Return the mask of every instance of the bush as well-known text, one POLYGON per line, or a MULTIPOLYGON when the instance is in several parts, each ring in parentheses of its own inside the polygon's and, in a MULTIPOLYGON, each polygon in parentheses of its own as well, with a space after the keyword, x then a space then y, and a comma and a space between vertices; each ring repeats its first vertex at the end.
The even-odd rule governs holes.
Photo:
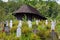
MULTIPOLYGON (((26 21, 24 21, 22 26, 21 29, 22 35, 20 37, 16 37, 16 32, 18 24, 18 21, 16 19, 13 23, 13 26, 10 30, 10 34, 9 35, 4 32, 0 32, 0 39, 7 40, 49 40, 50 36, 51 29, 50 31, 51 27, 50 29, 51 25, 50 21, 47 26, 46 24, 45 26, 45 21, 40 21, 38 25, 36 25, 36 22, 32 22, 32 28, 29 28, 26 21), (35 28, 37 31, 35 34, 33 31, 35 28)), ((57 23, 55 32, 59 33, 57 34, 60 35, 60 23, 57 23)))

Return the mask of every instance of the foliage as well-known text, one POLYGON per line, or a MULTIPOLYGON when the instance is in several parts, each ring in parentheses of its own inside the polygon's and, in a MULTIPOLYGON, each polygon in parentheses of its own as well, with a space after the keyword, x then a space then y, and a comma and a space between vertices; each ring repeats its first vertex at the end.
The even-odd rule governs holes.
POLYGON ((54 1, 50 1, 49 0, 47 1, 38 0, 40 1, 33 0, 31 1, 25 0, 16 0, 18 1, 14 0, 10 0, 7 2, 6 3, 0 0, 0 22, 7 20, 12 20, 10 19, 14 20, 13 25, 13 26, 10 30, 10 34, 8 35, 4 32, 0 32, 0 39, 3 40, 49 40, 50 36, 49 38, 50 33, 49 35, 50 31, 51 32, 50 28, 51 30, 50 26, 51 28, 51 22, 49 22, 53 19, 56 19, 57 21, 56 30, 55 30, 58 34, 59 36, 60 34, 60 5, 59 5, 54 1), (26 16, 25 19, 23 18, 24 21, 22 27, 21 26, 22 32, 22 33, 21 37, 17 38, 19 37, 16 37, 16 31, 18 23, 18 22, 14 16, 12 15, 13 11, 17 10, 22 4, 28 4, 32 6, 37 9, 40 13, 41 14, 46 17, 47 17, 47 18, 49 21, 48 25, 45 25, 45 21, 40 21, 38 25, 37 26, 35 20, 32 20, 35 22, 32 22, 32 28, 29 28, 26 21, 27 20, 26 16), (36 25, 36 29, 39 31, 35 34, 33 31, 35 28, 35 27, 36 25), (59 21, 58 22, 58 20, 59 20, 59 21))
MULTIPOLYGON (((4 32, 0 32, 0 39, 4 39, 4 40, 48 40, 50 38, 50 32, 51 32, 50 26, 51 24, 50 24, 51 22, 50 21, 48 25, 45 25, 45 21, 41 21, 39 22, 39 25, 37 25, 35 24, 35 21, 32 23, 32 28, 30 28, 28 27, 27 21, 23 22, 23 24, 21 28, 22 35, 20 37, 16 37, 16 30, 17 30, 18 22, 17 20, 14 20, 14 22, 13 22, 13 27, 12 28, 10 28, 10 34, 9 35, 4 32), (33 32, 34 29, 37 29, 37 32, 35 33, 33 32), (35 26, 37 26, 35 27, 35 26)), ((59 27, 60 26, 60 23, 57 21, 57 25, 56 26, 57 28, 56 29, 55 32, 57 32, 58 35, 60 35, 60 28, 59 27)))

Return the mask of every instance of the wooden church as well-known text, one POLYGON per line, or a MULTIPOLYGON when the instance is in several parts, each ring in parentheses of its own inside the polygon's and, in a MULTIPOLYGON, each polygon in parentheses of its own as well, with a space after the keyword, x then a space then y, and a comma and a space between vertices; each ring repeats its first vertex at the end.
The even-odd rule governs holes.
POLYGON ((13 12, 13 14, 18 20, 22 20, 22 17, 23 19, 26 15, 27 19, 27 20, 31 20, 35 18, 38 20, 46 20, 48 18, 46 18, 40 14, 38 10, 37 10, 31 6, 26 4, 23 5, 17 10, 13 12))

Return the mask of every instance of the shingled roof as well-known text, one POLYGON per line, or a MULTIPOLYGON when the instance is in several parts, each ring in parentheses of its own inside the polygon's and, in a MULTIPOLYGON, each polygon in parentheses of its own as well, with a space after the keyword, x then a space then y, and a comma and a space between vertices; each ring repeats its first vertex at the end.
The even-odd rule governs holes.
POLYGON ((37 10, 31 6, 29 5, 24 5, 26 4, 23 5, 17 10, 13 12, 13 15, 20 14, 25 14, 23 13, 27 14, 31 14, 36 15, 40 17, 42 17, 42 19, 46 20, 46 18, 40 14, 38 10, 37 10))

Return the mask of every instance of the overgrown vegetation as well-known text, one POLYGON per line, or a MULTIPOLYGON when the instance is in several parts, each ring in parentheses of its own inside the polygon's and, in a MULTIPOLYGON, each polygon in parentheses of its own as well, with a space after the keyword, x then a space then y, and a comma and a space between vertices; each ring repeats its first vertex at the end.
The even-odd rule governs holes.
MULTIPOLYGON (((22 33, 20 37, 17 37, 16 34, 18 23, 17 19, 16 21, 13 22, 13 26, 10 30, 10 34, 9 35, 7 34, 3 31, 3 33, 1 30, 0 35, 0 39, 7 40, 49 40, 50 38, 51 26, 51 22, 49 22, 47 26, 45 23, 45 21, 40 21, 38 25, 37 26, 35 22, 36 21, 32 22, 32 28, 29 28, 27 22, 28 21, 23 22, 23 24, 21 28, 21 31, 22 33), (33 30, 37 30, 35 34, 33 31, 33 30)), ((59 37, 60 33, 60 23, 57 22, 57 23, 55 31, 59 37)))

